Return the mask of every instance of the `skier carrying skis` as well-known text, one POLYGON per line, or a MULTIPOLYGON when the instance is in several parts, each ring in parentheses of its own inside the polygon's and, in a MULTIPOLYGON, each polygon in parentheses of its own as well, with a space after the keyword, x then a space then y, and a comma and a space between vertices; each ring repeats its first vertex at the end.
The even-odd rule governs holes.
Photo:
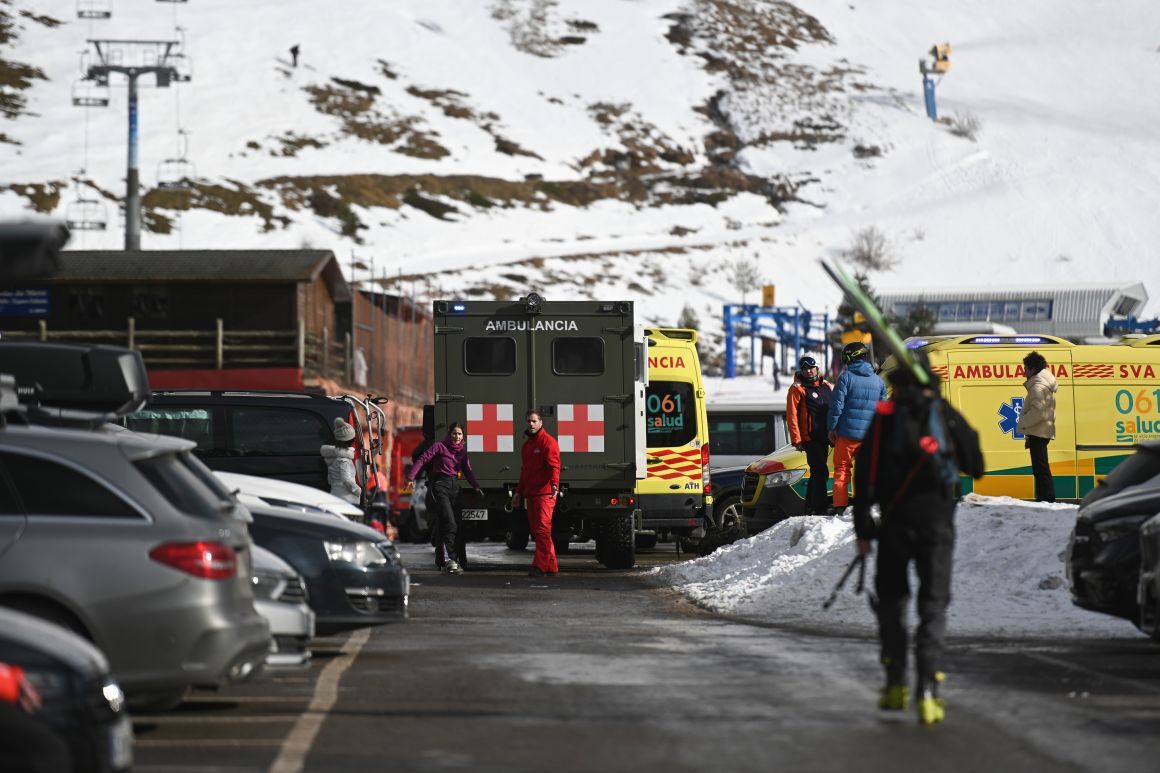
MULTIPOLYGON (((941 665, 951 582, 955 508, 960 470, 974 477, 982 477, 984 467, 976 433, 959 413, 939 398, 935 387, 921 385, 913 369, 903 365, 891 373, 892 399, 880 402, 858 453, 855 475, 854 523, 859 556, 869 556, 874 538, 879 542, 875 582, 881 658, 887 679, 879 700, 879 709, 906 710, 910 697, 905 683, 908 643, 906 618, 909 598, 908 566, 913 560, 919 581, 918 604, 919 623, 915 636, 916 706, 921 724, 941 723, 945 716, 945 704, 938 691, 944 679, 941 665), (876 527, 869 510, 874 503, 881 508, 881 523, 876 527)), ((927 384, 938 385, 923 351, 914 352, 915 360, 928 376, 927 384)))

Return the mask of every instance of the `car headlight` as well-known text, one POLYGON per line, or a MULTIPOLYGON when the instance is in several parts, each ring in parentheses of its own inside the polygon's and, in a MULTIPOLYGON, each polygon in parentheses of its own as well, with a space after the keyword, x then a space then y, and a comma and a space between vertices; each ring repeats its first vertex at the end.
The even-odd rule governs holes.
POLYGON ((384 565, 388 563, 388 559, 375 543, 365 540, 354 539, 339 541, 324 541, 323 545, 331 562, 345 562, 365 567, 384 565))
POLYGON ((806 470, 801 469, 795 470, 785 470, 767 474, 765 477, 765 485, 768 487, 775 487, 788 486, 792 485, 804 477, 806 470))
POLYGON ((256 570, 252 577, 253 592, 256 599, 275 601, 280 597, 285 589, 287 581, 282 574, 256 570))
POLYGON ((1134 515, 1114 518, 1094 524, 1094 529, 1102 542, 1110 542, 1123 538, 1137 535, 1142 523, 1152 517, 1149 515, 1134 515))
POLYGON ((125 703, 125 695, 117 683, 111 677, 107 677, 102 687, 102 694, 110 710, 115 714, 121 711, 125 703))

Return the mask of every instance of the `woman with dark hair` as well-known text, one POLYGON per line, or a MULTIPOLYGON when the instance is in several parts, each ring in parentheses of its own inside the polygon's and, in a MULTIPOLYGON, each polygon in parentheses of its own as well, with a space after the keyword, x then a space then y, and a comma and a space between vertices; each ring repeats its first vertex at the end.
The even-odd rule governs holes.
POLYGON ((436 544, 436 564, 447 574, 459 574, 464 571, 456 559, 457 551, 456 543, 458 527, 455 509, 455 501, 459 492, 458 477, 461 472, 482 500, 483 492, 472 470, 466 449, 465 434, 460 424, 453 422, 445 439, 434 443, 413 462, 408 478, 411 483, 428 464, 428 494, 429 510, 434 514, 433 531, 433 540, 436 544))
POLYGON ((1055 502, 1054 484, 1048 458, 1047 446, 1055 436, 1055 394, 1058 390, 1058 384, 1043 355, 1034 351, 1024 357, 1023 364, 1027 379, 1024 384, 1027 393, 1017 421, 1016 432, 1025 436, 1025 447, 1029 450, 1033 473, 1035 497, 1037 501, 1055 502))

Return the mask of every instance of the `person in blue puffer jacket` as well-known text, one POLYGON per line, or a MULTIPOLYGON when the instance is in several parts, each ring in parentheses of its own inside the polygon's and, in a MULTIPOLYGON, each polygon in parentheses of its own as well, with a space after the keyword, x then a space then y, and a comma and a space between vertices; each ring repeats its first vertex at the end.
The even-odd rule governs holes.
POLYGON ((878 402, 887 399, 885 383, 875 372, 869 360, 870 350, 861 342, 852 342, 843 347, 842 358, 847 367, 838 377, 831 401, 828 418, 829 439, 834 446, 833 460, 834 466, 833 512, 841 512, 848 504, 849 497, 848 486, 851 479, 854 457, 874 418, 878 402))

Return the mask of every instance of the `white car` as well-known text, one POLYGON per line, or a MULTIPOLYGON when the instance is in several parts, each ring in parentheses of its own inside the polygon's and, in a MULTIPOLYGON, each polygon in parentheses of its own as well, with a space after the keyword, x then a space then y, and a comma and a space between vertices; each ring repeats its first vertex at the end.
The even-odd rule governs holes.
POLYGON ((266 659, 265 670, 296 670, 308 666, 311 658, 309 643, 315 632, 315 613, 307 604, 307 591, 301 576, 287 563, 275 554, 255 544, 253 548, 253 575, 254 607, 269 623, 271 638, 270 650, 266 659))
POLYGON ((289 508, 317 514, 328 514, 342 517, 362 523, 365 519, 364 512, 359 506, 327 492, 309 486, 273 479, 235 473, 215 471, 214 475, 245 505, 264 505, 289 508))

